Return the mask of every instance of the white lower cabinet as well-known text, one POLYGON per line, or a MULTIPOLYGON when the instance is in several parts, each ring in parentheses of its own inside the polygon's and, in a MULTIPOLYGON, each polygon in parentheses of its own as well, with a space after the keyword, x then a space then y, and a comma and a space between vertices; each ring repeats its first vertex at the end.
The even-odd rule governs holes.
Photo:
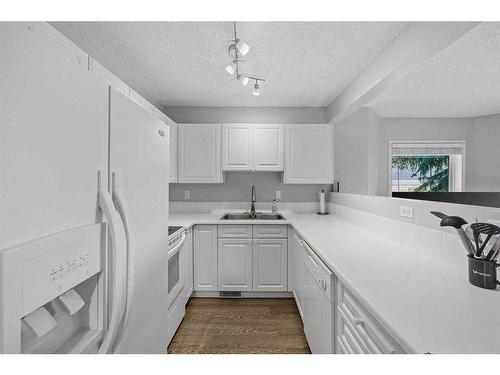
POLYGON ((218 240, 218 282, 219 290, 224 291, 252 291, 252 239, 231 239, 225 238, 218 240))
POLYGON ((217 225, 197 225, 194 230, 194 291, 218 291, 218 273, 217 266, 218 262, 217 239, 217 225))
POLYGON ((253 246, 253 291, 287 291, 287 239, 254 239, 253 246))
POLYGON ((337 351, 352 354, 396 354, 405 352, 402 347, 387 331, 367 310, 359 300, 353 295, 351 291, 338 281, 337 294, 337 326, 336 339, 337 351))

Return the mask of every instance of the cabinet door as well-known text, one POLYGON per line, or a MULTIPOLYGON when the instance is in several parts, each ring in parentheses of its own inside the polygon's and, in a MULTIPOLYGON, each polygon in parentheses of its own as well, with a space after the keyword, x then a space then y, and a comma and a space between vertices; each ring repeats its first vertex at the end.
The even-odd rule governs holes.
POLYGON ((170 140, 170 148, 169 177, 169 182, 174 183, 178 181, 178 124, 171 122, 169 127, 170 135, 169 142, 170 140))
POLYGON ((218 276, 219 290, 224 291, 248 291, 252 290, 252 240, 248 239, 218 239, 218 276))
POLYGON ((285 158, 284 183, 304 184, 317 183, 332 183, 333 169, 333 133, 331 124, 308 124, 304 125, 287 125, 285 129, 285 158))
POLYGON ((254 143, 253 147, 254 153, 254 170, 261 171, 283 171, 283 125, 267 124, 259 124, 254 126, 254 143))
POLYGON ((217 290, 217 225, 197 225, 194 230, 194 291, 213 291, 217 290))
POLYGON ((287 239, 255 239, 253 243, 253 291, 287 291, 287 239))
POLYGON ((220 134, 221 128, 220 124, 179 124, 179 147, 178 154, 179 158, 178 163, 179 182, 184 183, 222 183, 220 156, 220 134))
POLYGON ((182 253, 181 253, 184 258, 184 265, 183 270, 184 270, 183 274, 185 278, 185 294, 184 296, 186 304, 193 291, 194 283, 194 277, 193 272, 194 268, 193 259, 193 238, 192 229, 190 228, 186 230, 186 237, 185 241, 183 245, 182 253))
POLYGON ((223 170, 252 170, 254 153, 253 146, 253 126, 245 124, 223 124, 223 170))

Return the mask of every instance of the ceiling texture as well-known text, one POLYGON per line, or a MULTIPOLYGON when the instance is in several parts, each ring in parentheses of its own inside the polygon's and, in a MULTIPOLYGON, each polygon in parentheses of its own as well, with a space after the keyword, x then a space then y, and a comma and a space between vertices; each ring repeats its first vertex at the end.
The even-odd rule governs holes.
POLYGON ((244 86, 232 80, 224 68, 231 60, 227 52, 228 40, 232 39, 233 22, 51 22, 52 25, 146 98, 164 106, 320 107, 328 106, 343 89, 402 31, 406 24, 402 22, 237 22, 238 37, 250 46, 250 52, 243 58, 249 60, 241 64, 241 73, 260 75, 267 80, 261 84, 261 94, 258 98, 252 95, 252 85, 244 86))
POLYGON ((485 22, 480 24, 437 54, 417 70, 368 104, 380 117, 475 117, 500 113, 500 22, 485 22))

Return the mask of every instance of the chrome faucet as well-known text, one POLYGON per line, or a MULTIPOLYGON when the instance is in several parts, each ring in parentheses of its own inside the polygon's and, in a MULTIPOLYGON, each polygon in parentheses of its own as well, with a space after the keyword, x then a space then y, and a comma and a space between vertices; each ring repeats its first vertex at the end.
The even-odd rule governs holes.
POLYGON ((256 197, 255 186, 252 186, 251 195, 251 200, 250 217, 253 219, 257 218, 256 217, 255 205, 256 201, 256 197))

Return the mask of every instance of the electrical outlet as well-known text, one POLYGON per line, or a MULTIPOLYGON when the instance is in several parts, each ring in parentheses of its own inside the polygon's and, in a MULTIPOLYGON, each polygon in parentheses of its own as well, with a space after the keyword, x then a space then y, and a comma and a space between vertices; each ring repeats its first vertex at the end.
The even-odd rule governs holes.
POLYGON ((401 206, 400 209, 400 216, 402 217, 413 218, 413 209, 414 208, 410 207, 401 206))
POLYGON ((279 190, 277 190, 275 194, 276 201, 277 200, 281 200, 281 191, 279 190))
POLYGON ((185 200, 190 199, 190 191, 186 190, 184 193, 184 198, 185 200))

